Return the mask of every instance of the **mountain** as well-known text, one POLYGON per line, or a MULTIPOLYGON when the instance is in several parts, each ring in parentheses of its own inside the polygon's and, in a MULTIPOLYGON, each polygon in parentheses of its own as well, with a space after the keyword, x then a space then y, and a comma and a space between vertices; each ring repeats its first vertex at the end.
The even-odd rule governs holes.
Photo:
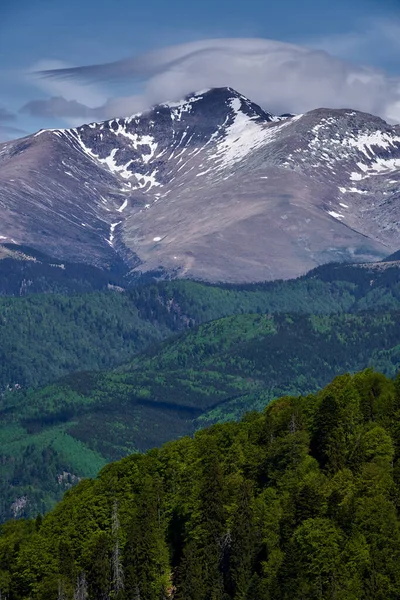
POLYGON ((80 482, 49 515, 30 520, 9 521, 0 529, 0 595, 11 600, 46 600, 54 598, 99 600, 105 598, 156 600, 164 597, 176 600, 315 600, 398 599, 400 595, 400 521, 399 517, 400 417, 399 379, 394 382, 375 372, 366 372, 338 377, 316 395, 282 398, 270 404, 262 414, 250 414, 240 423, 227 423, 198 432, 193 439, 186 437, 142 455, 132 455, 104 468, 96 480, 80 482))
POLYGON ((0 241, 31 247, 63 262, 82 263, 108 269, 123 261, 131 273, 150 273, 168 277, 190 277, 209 281, 248 282, 294 277, 322 263, 337 261, 370 261, 382 258, 400 248, 399 220, 400 172, 400 126, 390 126, 379 118, 355 111, 320 109, 301 115, 272 116, 231 88, 218 88, 190 95, 183 102, 160 104, 144 114, 68 129, 44 130, 22 139, 0 144, 0 241))

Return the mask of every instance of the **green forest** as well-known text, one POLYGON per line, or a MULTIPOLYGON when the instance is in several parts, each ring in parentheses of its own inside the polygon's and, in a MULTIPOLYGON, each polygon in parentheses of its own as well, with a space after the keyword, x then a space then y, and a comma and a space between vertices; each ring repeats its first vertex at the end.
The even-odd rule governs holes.
POLYGON ((107 290, 68 294, 29 294, 22 297, 0 297, 0 454, 2 465, 0 484, 0 521, 46 513, 81 477, 94 477, 106 463, 187 435, 213 423, 239 419, 248 410, 261 410, 273 399, 286 394, 298 395, 316 392, 337 375, 372 367, 393 378, 400 366, 400 297, 399 268, 386 264, 381 268, 326 265, 297 280, 241 286, 211 285, 189 281, 164 281, 144 284, 125 290, 107 290))
MULTIPOLYGON (((16 385, 25 388, 43 385, 74 371, 108 369, 129 361, 134 354, 175 333, 207 322, 231 315, 277 313, 330 314, 346 312, 400 310, 400 271, 396 264, 386 263, 384 268, 331 265, 321 267, 296 280, 271 282, 244 286, 212 285, 184 280, 159 282, 140 285, 127 289, 92 291, 85 293, 72 292, 68 294, 53 293, 27 294, 19 297, 0 295, 0 392, 16 385)), ((24 264, 35 265, 34 261, 15 261, 24 264)), ((0 259, 0 267, 6 262, 0 259)))
POLYGON ((2 479, 0 483, 0 515, 2 520, 15 516, 27 517, 46 512, 79 477, 93 477, 105 463, 138 451, 142 452, 169 440, 192 434, 198 429, 212 423, 237 419, 251 409, 262 409, 274 398, 287 394, 305 394, 317 391, 336 375, 348 371, 354 372, 369 366, 382 369, 389 376, 394 376, 400 363, 400 311, 328 315, 246 314, 227 317, 201 325, 148 349, 115 370, 72 373, 40 389, 13 390, 3 395, 0 404, 0 455, 2 459, 2 479), (16 498, 26 499, 22 504, 15 503, 16 498))
POLYGON ((0 273, 13 273, 0 290, 0 599, 13 600, 227 600, 400 599, 400 535, 398 517, 400 490, 400 378, 400 272, 396 262, 373 266, 325 265, 296 280, 244 285, 214 285, 185 280, 129 282, 118 269, 112 274, 91 268, 84 274, 77 265, 52 264, 40 255, 33 260, 7 259, 0 261, 0 273))
POLYGON ((400 383, 370 369, 353 375, 340 375, 315 395, 288 395, 272 402, 261 412, 246 413, 241 422, 217 424, 143 454, 136 453, 104 467, 97 478, 79 482, 49 514, 34 519, 9 521, 0 528, 0 596, 9 600, 89 599, 194 600, 393 600, 400 597, 400 383))

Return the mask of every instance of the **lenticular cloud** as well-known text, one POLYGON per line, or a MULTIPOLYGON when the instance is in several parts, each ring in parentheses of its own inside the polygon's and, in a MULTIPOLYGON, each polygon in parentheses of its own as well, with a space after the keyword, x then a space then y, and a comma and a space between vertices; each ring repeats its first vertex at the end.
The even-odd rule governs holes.
POLYGON ((337 58, 323 51, 271 40, 257 39, 212 39, 167 47, 150 53, 111 63, 64 69, 40 71, 39 76, 46 79, 111 83, 118 80, 141 82, 142 93, 123 98, 111 98, 102 106, 95 110, 105 118, 113 116, 125 116, 159 102, 178 99, 186 94, 203 88, 231 86, 272 112, 304 112, 318 107, 341 108, 352 108, 379 115, 390 121, 400 122, 400 79, 391 78, 385 73, 369 67, 353 64, 337 58))

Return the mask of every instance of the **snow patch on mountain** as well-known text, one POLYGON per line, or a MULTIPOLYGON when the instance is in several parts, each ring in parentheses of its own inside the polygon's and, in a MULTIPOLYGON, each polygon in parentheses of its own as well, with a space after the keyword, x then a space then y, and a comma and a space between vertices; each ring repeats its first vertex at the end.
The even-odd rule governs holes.
POLYGON ((120 222, 112 223, 110 226, 110 232, 108 240, 106 240, 110 246, 113 246, 113 241, 115 236, 114 234, 116 227, 122 223, 122 221, 118 221, 120 222))
POLYGON ((356 136, 349 137, 343 141, 343 144, 357 149, 365 155, 367 159, 371 159, 371 156, 377 155, 375 150, 382 149, 387 150, 391 148, 397 149, 397 144, 400 144, 400 136, 393 136, 388 133, 379 130, 371 132, 363 133, 356 136))
POLYGON ((128 200, 124 200, 123 204, 117 209, 119 213, 123 212, 128 205, 128 200))
POLYGON ((171 109, 171 119, 174 120, 181 121, 184 114, 192 111, 193 107, 193 104, 202 100, 205 94, 211 90, 205 89, 189 97, 188 97, 179 101, 163 103, 161 106, 171 109))
POLYGON ((163 185, 156 179, 157 169, 155 169, 148 175, 140 173, 135 173, 133 174, 137 180, 137 184, 136 189, 142 189, 148 191, 150 191, 153 187, 157 187, 163 185))
POLYGON ((360 190, 354 187, 349 188, 339 187, 339 191, 343 194, 350 193, 354 193, 363 195, 368 194, 368 191, 366 190, 360 190))
POLYGON ((290 119, 284 119, 281 124, 275 125, 272 127, 260 122, 259 116, 248 116, 242 109, 242 100, 236 96, 228 102, 233 112, 233 122, 229 125, 225 127, 222 139, 218 141, 216 151, 208 156, 208 159, 216 162, 216 166, 220 169, 231 167, 236 163, 242 160, 251 153, 266 144, 273 142, 277 137, 282 127, 286 127, 290 123, 290 119))
POLYGON ((335 212, 337 211, 330 210, 332 211, 327 211, 329 215, 336 219, 340 219, 345 218, 343 217, 345 216, 340 213, 335 212))
MULTIPOLYGON (((134 172, 130 169, 131 165, 135 163, 135 158, 128 159, 124 164, 119 164, 116 159, 119 152, 121 152, 121 148, 117 147, 113 148, 108 156, 102 157, 94 152, 85 142, 77 129, 74 128, 68 131, 73 137, 85 154, 97 162, 106 166, 113 173, 126 180, 130 180, 136 177, 136 185, 131 189, 147 189, 147 191, 153 187, 161 185, 156 178, 157 168, 148 174, 134 172)), ((132 134, 126 131, 122 134, 123 129, 120 124, 117 130, 111 129, 115 135, 122 135, 129 139, 133 151, 142 149, 141 158, 143 164, 147 164, 153 157, 158 145, 152 136, 147 135, 141 136, 136 133, 132 134), (145 151, 149 148, 149 152, 145 151)), ((133 187, 131 182, 129 187, 133 187)))
POLYGON ((375 175, 385 174, 386 175, 400 170, 400 158, 388 158, 379 157, 367 164, 360 162, 357 163, 357 166, 361 172, 352 172, 350 175, 350 179, 353 181, 360 181, 371 177, 375 175))
MULTIPOLYGON (((390 246, 390 250, 400 248, 400 221, 398 203, 400 188, 400 127, 385 124, 381 119, 355 111, 320 109, 301 115, 272 115, 229 87, 192 94, 180 102, 163 103, 144 113, 74 128, 38 132, 14 150, 14 144, 0 145, 0 156, 5 191, 0 201, 25 207, 28 191, 33 232, 46 223, 45 245, 51 238, 54 251, 61 255, 60 244, 68 248, 68 258, 78 246, 76 258, 109 264, 115 253, 149 269, 172 268, 207 278, 208 270, 219 264, 213 276, 223 278, 228 271, 233 280, 240 280, 249 263, 260 278, 298 274, 318 261, 346 256, 352 247, 365 251, 365 239, 390 246), (271 248, 279 247, 284 256, 265 262, 271 248), (25 164, 37 164, 36 173, 32 168, 21 184, 25 164), (16 169, 12 163, 14 154, 21 157, 16 169), (300 244, 306 252, 291 251, 300 244), (59 231, 63 231, 63 241, 59 240, 59 231)), ((1 234, 21 235, 9 220, 1 234)), ((3 211, 2 218, 7 219, 9 214, 3 211)))

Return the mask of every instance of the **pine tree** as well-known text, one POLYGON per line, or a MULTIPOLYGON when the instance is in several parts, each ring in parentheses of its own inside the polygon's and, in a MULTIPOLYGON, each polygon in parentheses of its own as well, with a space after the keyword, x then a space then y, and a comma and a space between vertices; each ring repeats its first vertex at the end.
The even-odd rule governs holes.
POLYGON ((256 573, 255 573, 250 580, 248 586, 246 593, 244 597, 243 596, 244 600, 269 600, 269 596, 263 585, 261 577, 256 573))
POLYGON ((316 414, 314 428, 314 433, 310 444, 312 453, 323 468, 327 467, 336 472, 344 467, 344 456, 345 452, 344 441, 344 437, 341 425, 341 415, 340 406, 338 400, 333 393, 329 393, 324 396, 316 414))
POLYGON ((173 600, 202 600, 205 595, 205 591, 204 582, 201 565, 201 559, 200 554, 194 542, 191 541, 186 544, 181 561, 177 569, 176 588, 176 593, 173 600))
POLYGON ((107 600, 110 592, 111 574, 111 553, 110 551, 111 541, 108 535, 104 532, 97 532, 93 538, 87 561, 87 565, 86 572, 88 588, 90 598, 94 600, 107 600))
POLYGON ((71 543, 67 540, 62 539, 59 544, 59 570, 63 577, 72 582, 75 577, 75 565, 73 551, 71 543))
POLYGON ((201 550, 205 591, 205 600, 220 600, 223 593, 223 580, 221 568, 221 563, 223 556, 223 542, 225 530, 224 483, 222 471, 218 456, 218 450, 214 439, 203 438, 200 443, 201 465, 202 469, 198 499, 200 521, 195 533, 199 537, 201 550))
POLYGON ((253 519, 252 502, 252 491, 250 482, 244 480, 240 486, 238 493, 238 503, 232 526, 231 535, 230 563, 229 574, 230 591, 235 600, 240 600, 244 599, 252 575, 253 559, 255 552, 255 535, 253 519))
POLYGON ((168 553, 165 541, 165 529, 160 510, 161 495, 159 491, 160 483, 145 475, 140 491, 136 497, 136 503, 135 512, 131 520, 128 532, 128 538, 124 553, 125 595, 129 597, 140 598, 140 600, 149 600, 158 599, 166 588, 168 580, 168 553))

